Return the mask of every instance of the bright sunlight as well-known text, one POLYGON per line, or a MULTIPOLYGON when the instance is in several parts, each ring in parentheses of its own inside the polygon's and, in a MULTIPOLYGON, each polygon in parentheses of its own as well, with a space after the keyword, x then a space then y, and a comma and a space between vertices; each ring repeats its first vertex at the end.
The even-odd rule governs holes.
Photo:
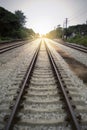
POLYGON ((37 29, 38 27, 38 33, 42 35, 47 33, 51 30, 49 30, 49 25, 48 27, 49 23, 48 21, 40 21, 38 24, 37 29))

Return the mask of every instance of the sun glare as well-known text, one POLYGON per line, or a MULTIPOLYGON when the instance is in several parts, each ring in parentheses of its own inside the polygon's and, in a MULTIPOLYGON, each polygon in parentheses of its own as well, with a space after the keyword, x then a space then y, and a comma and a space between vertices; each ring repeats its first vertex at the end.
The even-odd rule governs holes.
POLYGON ((43 35, 49 32, 49 25, 48 27, 49 23, 46 21, 40 21, 38 25, 38 33, 41 35, 43 35))
POLYGON ((39 34, 42 35, 43 35, 49 32, 49 31, 45 25, 43 25, 39 27, 38 30, 39 34))

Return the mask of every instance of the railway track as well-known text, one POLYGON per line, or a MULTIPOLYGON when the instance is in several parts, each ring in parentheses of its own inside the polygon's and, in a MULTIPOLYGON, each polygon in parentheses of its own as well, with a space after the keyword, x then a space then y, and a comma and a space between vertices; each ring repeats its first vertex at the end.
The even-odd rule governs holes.
POLYGON ((67 42, 63 44, 63 45, 73 48, 82 52, 87 53, 87 47, 80 46, 75 44, 67 43, 67 42))
POLYGON ((2 47, 0 49, 0 54, 4 53, 5 52, 13 49, 21 46, 27 43, 28 42, 22 41, 24 42, 19 42, 15 44, 11 45, 6 45, 8 46, 2 47))
MULTIPOLYGON (((62 44, 69 47, 77 50, 82 52, 87 53, 87 47, 83 46, 76 44, 78 45, 71 43, 66 42, 64 43, 60 43, 62 44)), ((57 40, 53 40, 55 41, 59 43, 57 40)))
POLYGON ((84 115, 85 112, 87 112, 84 108, 83 105, 84 104, 80 99, 79 95, 76 93, 77 89, 72 86, 67 86, 64 81, 64 77, 67 82, 69 80, 65 74, 63 73, 61 76, 62 69, 58 67, 55 61, 56 59, 50 50, 48 45, 42 41, 38 47, 35 53, 31 62, 24 78, 19 88, 16 92, 16 95, 13 100, 14 103, 10 106, 9 105, 9 109, 11 109, 10 113, 4 116, 4 121, 3 119, 2 124, 4 124, 3 130, 54 130, 84 130, 85 126, 87 129, 86 123, 84 123, 86 119, 84 120, 81 115, 82 114, 84 115), (84 113, 83 112, 84 109, 85 110, 84 113))

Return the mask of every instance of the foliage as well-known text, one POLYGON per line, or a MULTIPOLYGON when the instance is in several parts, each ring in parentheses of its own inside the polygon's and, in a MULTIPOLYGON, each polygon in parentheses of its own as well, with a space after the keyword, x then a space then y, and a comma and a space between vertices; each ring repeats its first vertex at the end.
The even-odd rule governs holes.
POLYGON ((26 18, 22 12, 23 11, 15 11, 15 14, 12 13, 1 7, 0 8, 0 40, 3 40, 8 39, 6 40, 12 39, 16 39, 21 38, 21 39, 33 36, 35 35, 34 31, 32 29, 28 29, 24 27, 23 27, 26 21, 25 20, 26 18))
POLYGON ((11 36, 12 38, 14 31, 15 33, 16 29, 17 31, 20 26, 19 22, 16 16, 10 12, 1 7, 0 8, 0 36, 2 37, 6 37, 11 36), (13 32, 13 33, 12 34, 12 32, 13 32))
POLYGON ((15 15, 18 19, 21 27, 22 26, 23 27, 25 25, 26 21, 26 17, 22 11, 21 10, 17 10, 16 12, 15 10, 15 15))
MULTIPOLYGON (((67 35, 68 37, 67 41, 79 44, 83 44, 83 45, 87 46, 87 25, 85 24, 81 24, 83 25, 77 25, 68 27, 67 31, 67 35)), ((66 32, 66 31, 65 30, 65 32, 66 32)), ((64 34, 65 34, 65 33, 64 32, 64 34)))
POLYGON ((17 34, 18 38, 22 39, 27 38, 34 38, 35 34, 35 33, 32 29, 28 29, 23 27, 24 28, 20 28, 20 31, 19 29, 17 33, 19 34, 17 34))
POLYGON ((82 44, 82 45, 87 46, 87 36, 78 36, 80 35, 73 37, 74 38, 70 38, 66 41, 73 43, 82 44))
POLYGON ((60 27, 57 28, 51 31, 47 34, 46 33, 46 37, 51 38, 62 38, 62 28, 60 27))
MULTIPOLYGON (((84 36, 87 35, 87 25, 86 24, 82 24, 82 25, 75 25, 75 26, 70 26, 70 27, 68 27, 68 29, 67 29, 67 36, 69 37, 69 36, 71 36, 73 32, 74 34, 76 34, 76 35, 81 35, 81 36, 84 35, 84 36)), ((66 29, 65 30, 66 30, 66 29)), ((66 31, 65 32, 66 32, 66 31)))
POLYGON ((46 33, 46 37, 51 38, 56 38, 56 32, 57 31, 54 30, 50 31, 47 35, 46 33))

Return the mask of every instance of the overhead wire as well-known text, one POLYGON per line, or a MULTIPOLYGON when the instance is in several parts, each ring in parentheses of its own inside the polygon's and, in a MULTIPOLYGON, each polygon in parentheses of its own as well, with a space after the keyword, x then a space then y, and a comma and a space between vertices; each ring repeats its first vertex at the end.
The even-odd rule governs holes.
MULTIPOLYGON (((70 23, 75 20, 77 19, 81 19, 79 20, 83 19, 83 16, 87 14, 87 10, 86 5, 83 7, 81 7, 77 12, 76 10, 76 15, 73 14, 73 15, 68 18, 67 22, 70 23), (82 11, 83 8, 85 8, 86 9, 82 11), (78 14, 79 14, 79 15, 78 16, 78 14), (73 16, 75 17, 72 17, 73 16)), ((64 28, 66 25, 66 21, 64 19, 63 26, 64 28)), ((86 17, 85 21, 87 19, 86 17)))
POLYGON ((82 18, 86 13, 87 15, 87 7, 83 12, 79 13, 80 14, 68 20, 68 22, 70 22, 76 19, 82 18))

